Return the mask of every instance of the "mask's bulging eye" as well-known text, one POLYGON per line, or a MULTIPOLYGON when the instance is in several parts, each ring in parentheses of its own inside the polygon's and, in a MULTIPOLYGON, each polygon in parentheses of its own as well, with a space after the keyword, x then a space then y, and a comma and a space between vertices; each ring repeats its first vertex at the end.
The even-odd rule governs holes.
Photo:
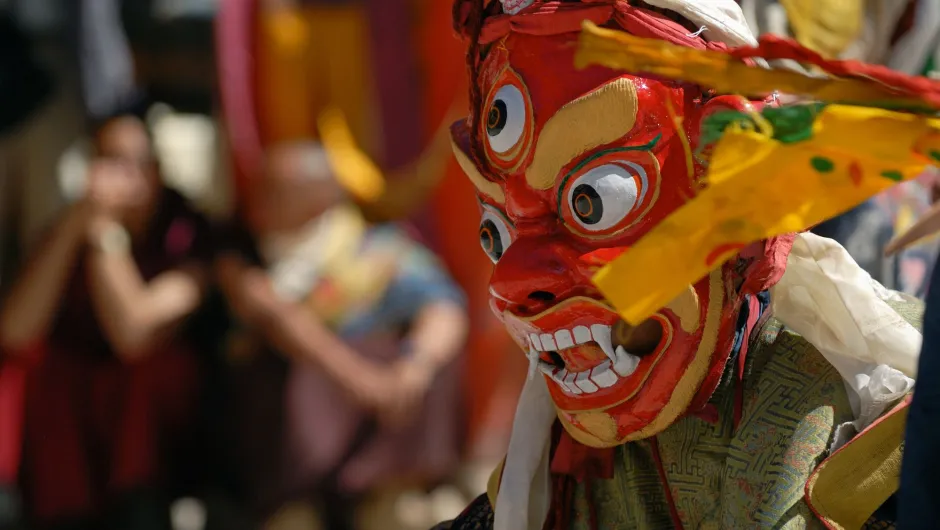
POLYGON ((589 184, 580 184, 574 191, 574 196, 572 200, 572 205, 574 214, 582 223, 592 225, 599 223, 603 218, 604 209, 602 200, 597 190, 589 184))
POLYGON ((481 221, 479 230, 480 244, 484 251, 490 258, 495 263, 499 260, 511 244, 511 233, 508 224, 501 214, 489 207, 484 207, 484 212, 481 221))
POLYGON ((492 137, 496 137, 502 132, 506 125, 507 119, 507 107, 505 101, 501 100, 497 100, 493 104, 490 109, 487 119, 487 123, 486 127, 488 136, 492 137))
POLYGON ((618 162, 597 167, 578 177, 569 187, 567 202, 572 218, 581 228, 593 232, 601 232, 618 226, 631 212, 638 205, 642 203, 648 188, 647 174, 643 167, 631 162, 618 162))
POLYGON ((502 154, 509 152, 517 145, 524 133, 527 119, 526 112, 526 103, 522 93, 515 85, 505 85, 497 91, 487 111, 485 127, 487 140, 491 148, 495 153, 502 154))

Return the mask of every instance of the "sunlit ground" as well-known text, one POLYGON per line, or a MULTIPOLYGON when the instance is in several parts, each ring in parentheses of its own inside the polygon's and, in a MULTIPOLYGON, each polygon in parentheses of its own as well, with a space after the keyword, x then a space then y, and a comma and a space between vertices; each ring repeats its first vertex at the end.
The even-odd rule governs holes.
MULTIPOLYGON (((488 461, 465 465, 455 484, 442 486, 427 494, 415 491, 389 490, 377 492, 361 506, 357 516, 359 530, 426 530, 440 522, 452 519, 480 492, 485 491, 487 479, 497 463, 488 461)), ((319 522, 316 510, 310 504, 296 503, 284 507, 266 525, 265 530, 326 530, 319 522)), ((171 510, 174 530, 202 530, 206 520, 205 507, 197 499, 185 498, 174 503, 171 510)))

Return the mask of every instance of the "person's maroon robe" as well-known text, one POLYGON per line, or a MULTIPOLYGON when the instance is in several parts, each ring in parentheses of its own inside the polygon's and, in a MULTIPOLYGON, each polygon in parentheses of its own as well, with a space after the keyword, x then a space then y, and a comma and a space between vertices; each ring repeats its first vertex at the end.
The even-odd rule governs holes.
MULTIPOLYGON (((137 364, 126 364, 117 359, 101 332, 89 296, 83 257, 78 257, 70 284, 48 339, 16 357, 6 357, 0 367, 0 479, 0 484, 10 484, 22 473, 32 516, 43 522, 87 516, 96 512, 112 495, 159 484, 164 455, 192 419, 198 379, 197 358, 181 339, 175 339, 137 364)), ((168 191, 148 235, 132 250, 145 280, 193 261, 201 261, 208 248, 206 223, 176 194, 168 191)))

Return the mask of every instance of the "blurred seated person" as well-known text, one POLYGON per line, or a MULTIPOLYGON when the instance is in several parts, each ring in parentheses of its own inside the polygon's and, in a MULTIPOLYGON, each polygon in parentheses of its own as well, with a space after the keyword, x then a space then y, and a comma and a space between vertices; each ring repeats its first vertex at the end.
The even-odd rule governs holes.
MULTIPOLYGON (((3 400, 3 436, 22 430, 24 494, 33 529, 169 529, 169 515, 166 485, 167 456, 186 433, 196 391, 197 359, 180 335, 180 326, 200 304, 209 273, 199 253, 206 247, 207 225, 178 194, 164 187, 146 126, 136 116, 122 115, 105 121, 96 131, 94 156, 90 163, 85 197, 65 210, 22 269, 0 310, 0 342, 7 399, 18 369, 25 387, 25 400, 3 400), (10 423, 22 414, 21 425, 10 423)), ((4 458, 18 457, 4 452, 4 458)))
POLYGON ((218 258, 216 276, 239 325, 227 340, 229 361, 234 368, 233 409, 238 419, 232 458, 241 469, 240 483, 259 524, 288 502, 313 502, 326 529, 353 529, 353 514, 360 497, 376 488, 389 486, 430 487, 450 477, 459 462, 461 411, 458 361, 467 335, 468 322, 462 295, 434 256, 394 224, 367 223, 346 178, 339 178, 329 152, 317 142, 282 144, 267 151, 264 173, 252 183, 244 212, 244 227, 231 237, 218 258))

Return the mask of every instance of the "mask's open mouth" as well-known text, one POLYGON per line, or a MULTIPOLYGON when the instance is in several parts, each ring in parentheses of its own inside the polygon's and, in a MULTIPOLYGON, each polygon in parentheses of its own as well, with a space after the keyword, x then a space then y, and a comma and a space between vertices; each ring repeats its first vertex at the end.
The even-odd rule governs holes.
POLYGON ((634 327, 620 320, 613 328, 613 340, 615 345, 622 346, 628 351, 641 357, 648 355, 654 352, 662 341, 664 333, 662 325, 658 320, 652 319, 648 319, 638 326, 634 327))
POLYGON ((656 319, 650 319, 639 326, 633 327, 620 320, 612 326, 599 324, 590 326, 578 326, 570 330, 563 329, 547 334, 531 337, 532 346, 538 352, 539 368, 569 393, 577 395, 594 393, 600 389, 612 387, 621 379, 631 376, 636 370, 642 358, 656 352, 662 340, 664 332, 661 324, 656 319))

